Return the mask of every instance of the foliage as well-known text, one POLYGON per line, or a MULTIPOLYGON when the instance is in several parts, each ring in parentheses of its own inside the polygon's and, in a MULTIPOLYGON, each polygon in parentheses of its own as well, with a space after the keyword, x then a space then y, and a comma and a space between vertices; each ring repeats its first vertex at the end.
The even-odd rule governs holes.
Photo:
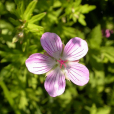
POLYGON ((114 114, 114 52, 114 31, 110 38, 103 37, 101 29, 113 29, 113 23, 114 17, 112 16, 113 12, 107 13, 110 8, 114 7, 114 3, 113 0, 103 0, 105 1, 93 0, 38 0, 1 0, 0 3, 0 114, 59 114, 57 113, 64 114, 70 113, 75 114, 114 114), (44 51, 41 46, 40 41, 41 35, 45 32, 53 32, 58 34, 61 38, 64 43, 67 43, 70 38, 77 37, 84 39, 88 42, 89 49, 88 53, 85 58, 79 61, 87 66, 90 72, 90 80, 88 84, 82 87, 73 84, 67 81, 66 87, 66 91, 62 95, 55 98, 50 97, 44 88, 45 75, 36 75, 29 72, 28 71, 25 65, 25 61, 28 57, 30 55, 34 53, 43 53, 44 51))

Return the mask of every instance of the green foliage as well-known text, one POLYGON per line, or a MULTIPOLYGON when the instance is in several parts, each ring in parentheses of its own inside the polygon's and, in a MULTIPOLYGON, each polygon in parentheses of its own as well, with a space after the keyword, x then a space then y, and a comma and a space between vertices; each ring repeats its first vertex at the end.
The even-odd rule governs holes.
POLYGON ((96 6, 94 5, 87 5, 89 4, 82 5, 81 2, 83 0, 74 0, 76 1, 70 0, 72 1, 67 1, 69 2, 65 3, 65 8, 66 6, 65 12, 66 18, 70 21, 72 19, 74 23, 77 22, 78 19, 79 23, 83 25, 84 26, 86 26, 86 23, 84 14, 88 13, 96 8, 96 6))
POLYGON ((104 1, 84 0, 38 0, 1 0, 0 3, 0 114, 59 114, 57 113, 64 114, 113 114, 114 112, 114 52, 114 42, 113 38, 114 32, 109 39, 103 36, 102 35, 102 29, 108 28, 109 29, 113 29, 113 17, 109 15, 109 16, 103 14, 101 18, 98 16, 98 12, 103 10, 105 13, 107 6, 109 11, 110 6, 108 7, 109 0, 104 1), (29 72, 26 67, 25 64, 26 59, 33 53, 45 53, 41 45, 40 41, 41 35, 45 32, 52 32, 57 33, 65 44, 73 37, 79 37, 87 41, 89 49, 88 53, 84 58, 80 60, 81 63, 86 65, 89 70, 90 74, 90 79, 87 85, 81 87, 74 84, 66 80, 66 88, 65 92, 61 95, 55 98, 50 97, 44 88, 45 75, 36 75, 29 72), (96 1, 99 5, 99 7, 96 7, 96 1))
POLYGON ((94 28, 93 29, 90 33, 87 38, 88 38, 88 43, 89 43, 91 48, 100 48, 100 45, 102 41, 102 36, 101 29, 100 25, 98 25, 94 28))
POLYGON ((29 18, 30 18, 33 11, 37 3, 37 0, 32 0, 34 1, 31 1, 24 12, 23 17, 21 17, 25 20, 29 20, 29 18))
POLYGON ((29 23, 33 23, 38 21, 42 19, 46 14, 45 12, 43 13, 41 13, 32 17, 29 21, 29 23))

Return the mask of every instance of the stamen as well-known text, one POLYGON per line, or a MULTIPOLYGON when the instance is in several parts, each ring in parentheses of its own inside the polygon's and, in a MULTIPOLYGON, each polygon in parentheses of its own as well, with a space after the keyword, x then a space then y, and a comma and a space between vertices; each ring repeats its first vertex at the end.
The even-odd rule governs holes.
POLYGON ((65 61, 61 59, 60 60, 56 60, 60 63, 60 68, 62 68, 62 64, 65 68, 67 66, 64 64, 68 61, 66 59, 65 61))

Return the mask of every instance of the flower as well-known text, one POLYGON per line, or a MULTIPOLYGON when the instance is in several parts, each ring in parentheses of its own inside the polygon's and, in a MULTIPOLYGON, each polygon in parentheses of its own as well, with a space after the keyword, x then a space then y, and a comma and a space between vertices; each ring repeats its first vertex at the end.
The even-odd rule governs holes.
POLYGON ((109 38, 111 35, 112 33, 113 35, 113 30, 105 29, 102 30, 102 35, 105 37, 109 38))
POLYGON ((80 58, 84 57, 86 54, 88 50, 88 46, 85 40, 81 40, 83 39, 77 37, 70 39, 70 40, 66 45, 66 46, 63 45, 61 40, 59 36, 58 35, 54 33, 47 32, 43 34, 41 38, 41 44, 44 49, 47 53, 45 54, 36 53, 31 55, 26 61, 26 65, 28 69, 31 73, 38 74, 42 74, 47 72, 46 76, 47 76, 45 81, 44 86, 46 90, 50 96, 55 97, 60 95, 64 92, 66 84, 65 79, 65 78, 71 81, 75 84, 81 86, 82 86, 88 83, 89 79, 89 72, 87 68, 83 65, 78 63, 80 58))

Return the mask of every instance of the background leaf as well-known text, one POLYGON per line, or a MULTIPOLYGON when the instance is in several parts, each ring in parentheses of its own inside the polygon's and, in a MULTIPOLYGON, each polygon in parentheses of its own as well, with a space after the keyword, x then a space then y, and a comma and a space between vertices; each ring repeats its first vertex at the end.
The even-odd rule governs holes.
POLYGON ((31 16, 34 9, 37 3, 37 0, 34 0, 30 2, 25 11, 23 15, 23 19, 26 20, 28 20, 31 16))
POLYGON ((42 19, 46 14, 45 12, 43 13, 41 13, 32 17, 29 21, 29 23, 34 23, 42 19))
POLYGON ((100 45, 102 41, 102 36, 101 29, 100 25, 97 25, 96 27, 92 29, 92 30, 88 36, 87 39, 88 37, 88 41, 91 48, 100 48, 100 45))

